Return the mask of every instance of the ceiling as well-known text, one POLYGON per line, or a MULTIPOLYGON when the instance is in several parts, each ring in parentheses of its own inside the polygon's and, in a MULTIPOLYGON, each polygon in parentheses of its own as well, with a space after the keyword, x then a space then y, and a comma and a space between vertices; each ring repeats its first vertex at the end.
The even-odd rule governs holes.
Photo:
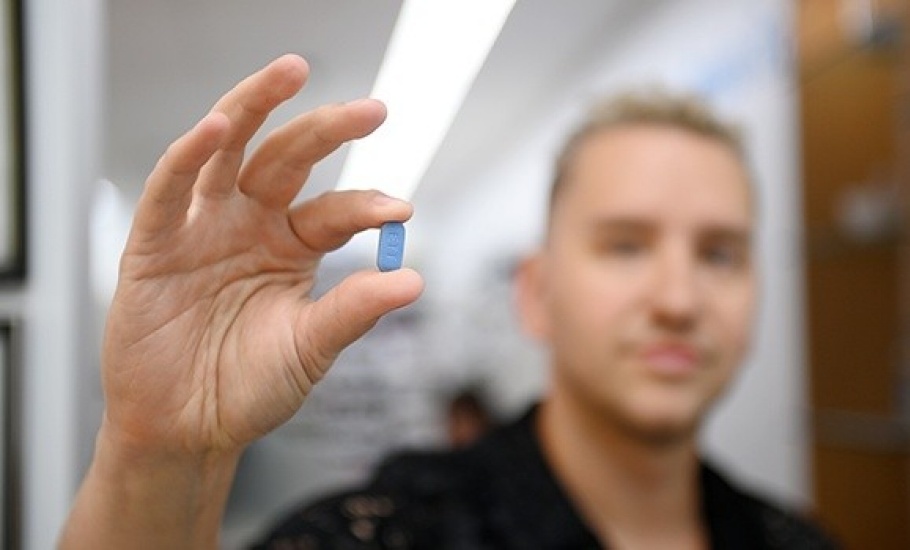
MULTIPOLYGON (((301 53, 311 64, 311 78, 304 91, 276 112, 267 128, 315 105, 368 95, 401 3, 396 0, 273 0, 254 2, 246 0, 108 0, 105 176, 134 194, 166 145, 203 115, 213 101, 238 80, 284 52, 301 53)), ((424 180, 433 182, 420 190, 421 201, 445 204, 448 190, 460 180, 460 175, 491 158, 534 120, 535 113, 543 113, 558 91, 561 82, 580 70, 604 36, 622 29, 628 20, 658 1, 626 2, 619 0, 519 0, 424 180)), ((313 173, 304 192, 314 194, 333 187, 343 162, 343 151, 327 159, 313 173)))

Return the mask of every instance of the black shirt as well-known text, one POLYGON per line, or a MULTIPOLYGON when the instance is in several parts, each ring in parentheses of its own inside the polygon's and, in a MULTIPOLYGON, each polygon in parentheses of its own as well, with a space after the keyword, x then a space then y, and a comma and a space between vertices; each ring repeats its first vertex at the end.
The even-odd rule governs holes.
MULTIPOLYGON (((285 550, 322 549, 411 549, 468 550, 598 549, 603 548, 580 517, 545 462, 534 429, 534 408, 515 422, 498 429, 467 450, 439 452, 400 453, 384 461, 368 484, 357 490, 336 494, 296 510, 281 521, 255 549, 285 550)), ((708 528, 712 549, 761 549, 832 549, 838 547, 810 522, 732 486, 710 465, 701 465, 702 513, 708 528)))

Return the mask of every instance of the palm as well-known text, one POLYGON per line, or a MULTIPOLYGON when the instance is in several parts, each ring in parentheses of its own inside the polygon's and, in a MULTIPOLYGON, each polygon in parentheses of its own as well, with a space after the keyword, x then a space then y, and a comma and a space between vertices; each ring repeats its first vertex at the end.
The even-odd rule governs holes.
POLYGON ((288 207, 313 163, 345 141, 369 133, 383 119, 375 104, 340 106, 304 115, 274 133, 241 169, 242 148, 270 109, 301 85, 282 81, 295 79, 293 62, 284 59, 244 82, 215 106, 229 119, 227 125, 212 116, 172 146, 149 179, 121 265, 121 280, 111 308, 104 353, 108 418, 132 438, 196 451, 240 447, 291 417, 343 347, 364 332, 383 313, 412 301, 419 292, 419 280, 412 274, 359 274, 314 303, 310 296, 315 271, 322 254, 339 246, 358 230, 378 225, 385 218, 405 218, 411 213, 405 203, 377 201, 373 193, 330 194, 295 208, 288 207), (259 99, 265 103, 257 111, 248 104, 259 99), (283 84, 286 91, 261 99, 283 84))
POLYGON ((292 413, 301 403, 309 384, 294 358, 294 328, 310 287, 312 268, 281 252, 301 247, 287 227, 280 227, 272 213, 261 213, 233 227, 224 227, 223 216, 197 220, 181 235, 165 243, 171 250, 127 251, 123 259, 122 282, 111 316, 115 342, 129 351, 129 367, 115 372, 106 380, 112 390, 141 387, 144 391, 139 402, 130 402, 139 410, 155 410, 158 429, 183 432, 182 439, 227 437, 237 441, 245 441, 282 421, 280 412, 292 413), (235 420, 230 417, 237 412, 266 407, 255 402, 265 394, 277 403, 270 407, 276 414, 251 415, 235 420), (250 239, 249 234, 263 240, 261 251, 250 239))

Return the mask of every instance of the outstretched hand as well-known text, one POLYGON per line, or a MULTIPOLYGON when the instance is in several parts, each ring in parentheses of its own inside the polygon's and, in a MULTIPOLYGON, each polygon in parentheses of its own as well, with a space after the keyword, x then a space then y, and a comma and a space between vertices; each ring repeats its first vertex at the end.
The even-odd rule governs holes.
POLYGON ((214 451, 235 451, 280 425, 293 415, 342 349, 365 333, 383 314, 413 302, 422 290, 422 278, 412 270, 355 273, 317 300, 310 296, 321 255, 344 245, 355 233, 390 220, 405 221, 413 211, 408 203, 367 191, 331 192, 294 207, 290 207, 314 164, 345 142, 371 134, 385 119, 385 106, 372 99, 329 105, 301 115, 271 133, 245 163, 243 150, 273 108, 299 91, 309 72, 303 59, 288 55, 279 59, 230 90, 204 119, 167 149, 148 179, 121 262, 119 283, 109 314, 103 349, 103 376, 107 405, 103 428, 130 446, 201 455, 214 451))

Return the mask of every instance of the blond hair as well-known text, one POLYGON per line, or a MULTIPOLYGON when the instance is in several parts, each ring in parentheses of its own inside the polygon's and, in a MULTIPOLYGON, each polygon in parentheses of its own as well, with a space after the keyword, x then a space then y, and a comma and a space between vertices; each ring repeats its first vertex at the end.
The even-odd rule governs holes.
POLYGON ((610 98, 594 105, 587 116, 565 142, 556 159, 554 176, 550 193, 550 208, 554 204, 566 179, 575 157, 582 144, 594 135, 617 128, 641 125, 657 125, 690 132, 698 136, 716 141, 730 149, 748 172, 746 155, 740 128, 721 118, 699 96, 675 94, 662 90, 651 90, 644 92, 627 92, 610 98))

